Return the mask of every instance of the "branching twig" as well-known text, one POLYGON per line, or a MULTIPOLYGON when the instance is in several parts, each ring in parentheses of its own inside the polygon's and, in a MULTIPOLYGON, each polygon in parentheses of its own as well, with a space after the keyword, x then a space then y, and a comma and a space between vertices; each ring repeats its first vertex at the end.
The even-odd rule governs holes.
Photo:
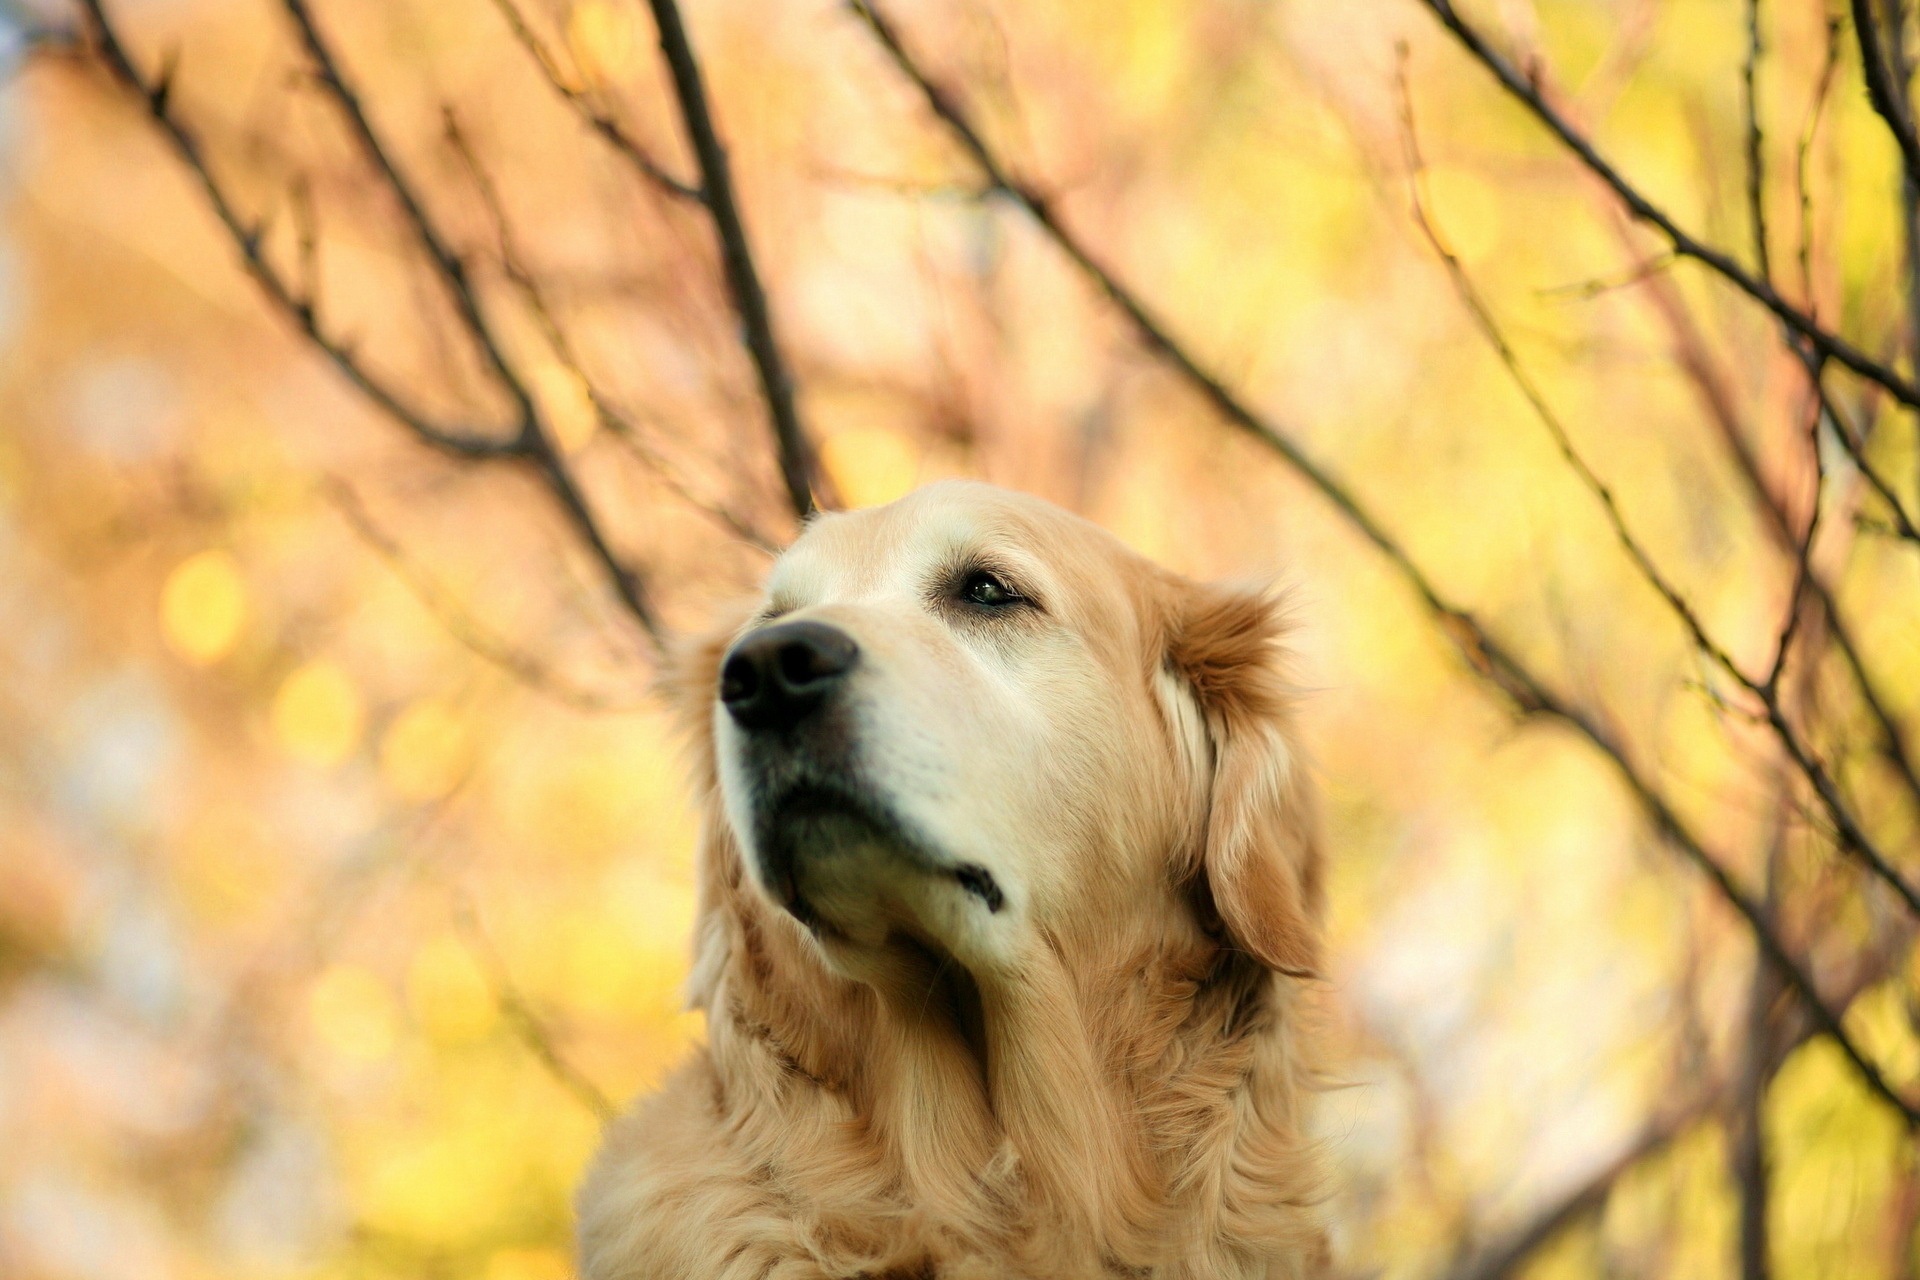
POLYGON ((852 10, 869 26, 901 73, 918 88, 932 111, 948 128, 993 185, 1028 212, 1064 254, 1130 318, 1149 347, 1169 362, 1224 418, 1279 456, 1390 561, 1474 672, 1507 696, 1522 712, 1555 718, 1573 729, 1604 755, 1633 795, 1650 823, 1711 881, 1716 891, 1742 918, 1770 959, 1778 966, 1823 1033, 1833 1038, 1869 1089, 1896 1109, 1910 1127, 1920 1127, 1920 1107, 1901 1096, 1852 1040, 1803 967, 1764 918, 1759 905, 1681 819, 1593 712, 1561 697, 1505 648, 1470 612, 1449 602, 1399 543, 1345 486, 1312 460, 1277 425, 1251 409, 1185 350, 1119 279, 1100 265, 1060 220, 1045 197, 1013 176, 987 145, 955 98, 933 81, 910 54, 874 0, 848 0, 852 10))
MULTIPOLYGON (((1893 71, 1881 46, 1878 21, 1873 12, 1871 0, 1850 0, 1850 9, 1861 54, 1863 74, 1871 103, 1884 122, 1899 148, 1907 181, 1920 183, 1920 137, 1894 82, 1893 71)), ((1891 34, 1896 41, 1900 37, 1897 31, 1891 34)))
POLYGON ((729 290, 742 325, 742 337, 756 370, 774 434, 778 464, 790 504, 797 517, 804 518, 814 512, 817 459, 798 412, 791 378, 775 334, 771 311, 751 253, 735 195, 729 162, 711 113, 701 73, 675 0, 649 0, 685 128, 702 175, 701 191, 718 239, 729 290))
POLYGON ((572 106, 583 120, 652 185, 676 199, 704 203, 705 195, 701 189, 672 175, 651 154, 647 147, 564 73, 552 53, 533 30, 512 0, 493 0, 516 40, 533 59, 549 86, 572 106))
POLYGON ((778 555, 780 544, 727 507, 696 495, 658 453, 645 445, 633 423, 613 406, 587 374, 568 335, 556 317, 543 288, 517 250, 498 187, 481 164, 451 107, 443 109, 446 136, 470 176, 493 225, 501 269, 521 294, 544 339, 563 369, 583 388, 599 424, 622 442, 670 491, 750 545, 770 555, 778 555))
MULTIPOLYGON (((1842 844, 1894 890, 1916 916, 1920 916, 1920 891, 1909 885, 1872 840, 1825 768, 1786 717, 1776 679, 1761 680, 1750 676, 1708 632, 1693 606, 1659 568, 1629 528, 1613 494, 1576 449, 1566 428, 1520 361, 1466 269, 1428 217, 1418 186, 1423 169, 1408 95, 1403 102, 1405 129, 1414 176, 1413 220, 1447 270, 1451 283, 1488 343, 1573 472, 1599 503, 1611 530, 1643 579, 1654 589, 1685 628, 1696 647, 1760 702, 1776 737, 1819 796, 1842 837, 1842 844)), ((1791 609, 1797 605, 1807 562, 1803 546, 1796 568, 1791 609)))
POLYGON ((158 77, 148 82, 136 68, 103 9, 102 0, 81 0, 100 59, 114 78, 137 97, 196 180, 218 220, 241 253, 245 268, 275 305, 371 402, 425 443, 453 456, 476 459, 518 454, 520 443, 482 428, 442 425, 411 405, 360 361, 349 342, 332 335, 321 326, 316 300, 295 287, 266 256, 261 228, 243 216, 204 156, 198 138, 173 109, 171 95, 177 58, 167 58, 158 77))
POLYGON ((619 1111, 605 1091, 578 1070, 560 1051, 542 1020, 512 980, 501 955, 485 930, 469 897, 455 892, 452 911, 454 925, 484 969, 498 1007, 519 1036, 557 1083, 604 1122, 611 1121, 619 1111))
POLYGON ((1743 69, 1747 197, 1758 279, 1771 283, 1772 278, 1765 207, 1764 137, 1757 95, 1757 72, 1763 49, 1760 0, 1746 0, 1747 43, 1743 69))
POLYGON ((1769 310, 1821 354, 1882 387, 1907 406, 1920 408, 1920 385, 1873 358, 1841 336, 1824 328, 1810 315, 1786 299, 1768 282, 1756 278, 1725 253, 1693 237, 1621 175, 1543 94, 1536 80, 1522 73, 1458 14, 1450 0, 1420 0, 1499 83, 1620 199, 1634 217, 1658 229, 1678 255, 1698 261, 1769 310))
MULTIPOLYGON (((1447 1274, 1447 1280, 1504 1280, 1519 1273, 1528 1261, 1576 1225, 1604 1208, 1615 1186, 1630 1173, 1666 1151, 1680 1137, 1719 1106, 1727 1087, 1718 1083, 1656 1116, 1622 1152, 1493 1245, 1447 1274)), ((1839 1006, 1843 1011, 1878 979, 1884 966, 1867 965, 1851 976, 1839 1006)), ((1776 1048, 1781 1058, 1818 1032, 1813 1026, 1803 1024, 1793 1029, 1776 1048)))
POLYGON ((329 476, 322 483, 322 494, 363 542, 379 555, 448 634, 469 651, 496 666, 533 691, 579 711, 600 712, 636 709, 642 704, 619 704, 605 695, 577 685, 557 675, 479 622, 457 597, 420 567, 393 536, 375 522, 356 491, 341 478, 329 476))
POLYGON ((460 260, 431 221, 421 201, 378 138, 307 11, 304 0, 284 0, 323 83, 396 200, 468 330, 512 401, 518 418, 507 434, 438 425, 406 402, 358 361, 348 344, 330 335, 320 322, 314 299, 292 286, 264 252, 262 228, 245 220, 203 155, 197 137, 171 107, 172 59, 151 83, 137 70, 100 0, 81 0, 98 54, 116 80, 136 95, 196 178, 213 211, 241 253, 246 269, 266 294, 374 405, 426 443, 457 457, 514 459, 533 466, 603 569, 623 605, 658 650, 663 636, 644 579, 615 553, 539 417, 538 410, 489 325, 460 260))

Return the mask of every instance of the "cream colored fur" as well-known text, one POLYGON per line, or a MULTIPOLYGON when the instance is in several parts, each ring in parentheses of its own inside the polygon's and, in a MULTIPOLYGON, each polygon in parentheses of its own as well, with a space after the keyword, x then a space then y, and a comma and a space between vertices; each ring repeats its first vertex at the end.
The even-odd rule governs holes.
POLYGON ((1151 565, 1093 526, 1037 500, 972 483, 927 488, 889 507, 816 519, 776 567, 756 616, 686 650, 671 684, 695 742, 705 817, 692 999, 707 1012, 709 1042, 613 1128, 579 1196, 581 1270, 586 1280, 1065 1280, 1083 1277, 1238 1280, 1316 1275, 1325 1262, 1314 1165, 1302 1125, 1310 1078, 1300 988, 1319 960, 1320 858, 1312 792, 1293 739, 1276 608, 1271 596, 1198 585, 1151 565), (739 733, 716 704, 717 671, 731 642, 771 616, 827 621, 857 639, 862 655, 849 692, 865 776, 940 851, 984 865, 1006 889, 1005 909, 991 912, 928 867, 876 845, 809 871, 826 923, 805 928, 761 887, 750 850, 754 779, 740 762, 739 733), (947 576, 977 560, 1013 575, 1037 607, 981 619, 940 597, 947 576))

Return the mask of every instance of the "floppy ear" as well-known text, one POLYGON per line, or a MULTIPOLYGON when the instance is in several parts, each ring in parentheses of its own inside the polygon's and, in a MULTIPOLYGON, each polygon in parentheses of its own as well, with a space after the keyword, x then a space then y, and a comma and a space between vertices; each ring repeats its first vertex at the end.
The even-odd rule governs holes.
POLYGON ((1292 691, 1286 680, 1281 602, 1268 592, 1179 583, 1168 620, 1167 662, 1192 690, 1204 719, 1213 754, 1209 810, 1199 868, 1229 939, 1270 969, 1296 977, 1316 976, 1320 966, 1323 893, 1318 804, 1292 724, 1292 691))

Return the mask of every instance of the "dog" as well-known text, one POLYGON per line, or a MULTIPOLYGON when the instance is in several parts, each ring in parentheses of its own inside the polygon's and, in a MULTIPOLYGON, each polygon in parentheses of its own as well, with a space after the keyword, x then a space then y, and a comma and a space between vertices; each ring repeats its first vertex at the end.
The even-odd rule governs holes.
POLYGON ((684 651, 667 683, 695 744, 704 808, 690 1001, 707 1012, 708 1042, 609 1132, 577 1199, 583 1280, 1249 1280, 1316 1275, 1327 1265, 1318 1165, 1306 1123, 1313 1082, 1309 985, 1320 967, 1323 872, 1314 790, 1297 741, 1281 604, 1271 593, 1199 584, 1155 566, 1094 525, 1040 500, 973 482, 945 481, 880 508, 818 516, 777 562, 753 615, 684 651))

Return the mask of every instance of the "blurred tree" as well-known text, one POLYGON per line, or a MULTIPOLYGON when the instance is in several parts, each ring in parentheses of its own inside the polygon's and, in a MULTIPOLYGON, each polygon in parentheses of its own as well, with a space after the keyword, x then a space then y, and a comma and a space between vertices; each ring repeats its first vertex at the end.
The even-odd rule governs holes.
POLYGON ((744 586, 815 505, 877 503, 940 473, 978 473, 1065 501, 1191 572, 1304 567, 1325 771, 1335 799, 1336 1069, 1366 1086, 1328 1100, 1342 1264, 1358 1274, 1920 1275, 1920 742, 1920 147, 1911 95, 1915 17, 1903 0, 1507 3, 1497 25, 1452 5, 1181 4, 701 5, 697 46, 675 1, 391 6, 356 1, 142 5, 85 0, 13 23, 28 54, 11 234, 32 264, 8 343, 0 614, 33 620, 9 640, 0 875, 0 1082, 29 1104, 0 1111, 0 1271, 23 1274, 564 1274, 565 1198, 599 1118, 678 1053, 692 1030, 673 1005, 690 908, 687 822, 662 723, 636 692, 671 635, 744 586))

